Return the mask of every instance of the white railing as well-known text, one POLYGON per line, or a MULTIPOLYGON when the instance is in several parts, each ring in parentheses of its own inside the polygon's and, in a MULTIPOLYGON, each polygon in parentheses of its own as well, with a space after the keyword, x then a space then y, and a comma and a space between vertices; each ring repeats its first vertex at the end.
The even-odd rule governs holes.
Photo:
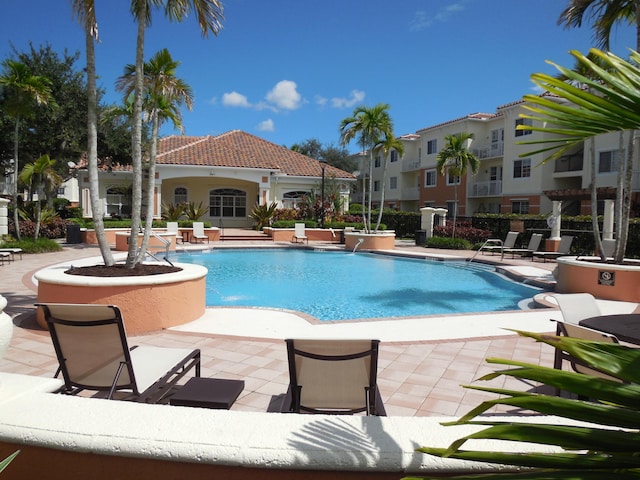
POLYGON ((482 145, 472 148, 472 152, 480 159, 490 158, 495 157, 502 156, 504 152, 504 143, 493 143, 488 145, 482 145))
POLYGON ((401 194, 401 200, 407 201, 418 200, 419 200, 420 196, 420 188, 418 187, 406 187, 402 189, 401 194))
POLYGON ((402 161, 402 172, 407 172, 412 171, 419 170, 421 166, 421 161, 418 159, 407 159, 402 161))
POLYGON ((469 185, 469 189, 468 194, 470 197, 493 196, 502 194, 502 181, 485 181, 483 182, 477 182, 469 185))

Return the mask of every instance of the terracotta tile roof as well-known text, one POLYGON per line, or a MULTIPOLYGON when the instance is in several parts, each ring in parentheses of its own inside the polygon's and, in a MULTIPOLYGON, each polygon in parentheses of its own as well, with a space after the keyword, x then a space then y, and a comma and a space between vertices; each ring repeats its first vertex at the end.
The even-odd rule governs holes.
MULTIPOLYGON (((316 160, 237 129, 217 136, 171 136, 160 139, 158 145, 158 153, 156 159, 158 165, 195 165, 219 167, 268 169, 292 176, 321 176, 321 163, 316 160)), ((340 178, 355 178, 352 174, 328 165, 325 168, 325 175, 340 178)))
POLYGON ((454 119, 443 122, 438 124, 423 128, 417 131, 419 133, 431 129, 458 122, 464 120, 478 120, 482 121, 492 119, 497 117, 501 115, 501 113, 495 113, 497 114, 489 113, 485 113, 479 112, 470 114, 454 119))

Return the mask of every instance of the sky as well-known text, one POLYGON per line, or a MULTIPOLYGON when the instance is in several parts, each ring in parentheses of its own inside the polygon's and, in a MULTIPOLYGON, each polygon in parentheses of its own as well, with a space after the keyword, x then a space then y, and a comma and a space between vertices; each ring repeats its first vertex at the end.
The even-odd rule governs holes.
MULTIPOLYGON (((586 53, 595 44, 589 22, 579 29, 566 29, 556 23, 568 0, 316 0, 223 0, 224 10, 223 28, 218 36, 203 37, 193 16, 182 23, 170 23, 159 10, 153 11, 152 24, 146 32, 145 60, 165 47, 180 64, 175 74, 193 87, 194 109, 181 112, 186 135, 217 135, 237 128, 286 147, 314 138, 326 146, 339 146, 339 123, 361 105, 389 104, 396 137, 476 112, 494 113, 498 106, 513 102, 536 90, 529 75, 540 72, 557 73, 547 60, 570 68, 574 63, 570 49, 586 53)), ((3 23, 0 33, 0 60, 10 58, 13 45, 19 52, 28 51, 30 41, 37 47, 48 43, 58 52, 82 52, 76 67, 84 68, 84 33, 71 13, 71 0, 0 0, 3 23)), ((95 0, 101 42, 96 46, 96 61, 99 86, 106 91, 105 102, 121 104, 122 96, 113 86, 125 65, 135 62, 136 27, 130 12, 130 0, 95 0)), ((635 44, 635 29, 625 25, 615 29, 611 51, 624 57, 635 44)), ((162 127, 162 135, 179 134, 169 123, 162 127)), ((352 152, 359 150, 354 140, 347 148, 352 152)))

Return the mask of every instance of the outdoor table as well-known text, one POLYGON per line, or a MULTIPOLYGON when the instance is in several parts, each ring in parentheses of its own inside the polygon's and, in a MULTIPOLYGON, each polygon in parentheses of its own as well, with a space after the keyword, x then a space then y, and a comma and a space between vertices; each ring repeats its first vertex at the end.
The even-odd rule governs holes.
POLYGON ((640 313, 632 313, 630 314, 625 314, 603 315, 582 320, 579 325, 610 334, 615 336, 620 340, 626 342, 640 345, 640 313))

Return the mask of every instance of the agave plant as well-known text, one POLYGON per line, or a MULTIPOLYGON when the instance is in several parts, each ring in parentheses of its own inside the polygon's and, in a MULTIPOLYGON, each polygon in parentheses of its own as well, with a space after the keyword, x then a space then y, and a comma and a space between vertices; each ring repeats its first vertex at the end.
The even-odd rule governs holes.
POLYGON ((263 204, 256 204, 250 213, 249 217, 256 221, 256 230, 262 230, 264 227, 269 226, 270 222, 273 217, 278 206, 277 202, 273 202, 269 205, 263 204))
MULTIPOLYGON (((530 382, 535 382, 565 391, 589 400, 559 397, 544 394, 476 386, 464 387, 498 394, 499 398, 484 402, 456 421, 444 425, 485 425, 489 427, 455 441, 447 448, 423 447, 417 451, 440 457, 493 463, 518 467, 529 467, 519 472, 501 472, 453 477, 459 479, 603 479, 640 479, 640 367, 640 350, 617 344, 586 341, 580 339, 517 331, 519 334, 553 346, 623 382, 618 382, 582 374, 510 360, 488 358, 487 363, 515 367, 487 374, 479 380, 490 380, 500 376, 506 376, 530 382), (496 405, 506 405, 544 414, 590 423, 582 425, 562 425, 555 421, 546 424, 527 422, 525 416, 521 422, 503 422, 493 419, 473 419, 496 405), (555 453, 521 453, 463 450, 462 446, 470 439, 489 439, 533 443, 563 448, 555 453)), ((406 477, 406 479, 435 478, 428 477, 406 477)))
POLYGON ((188 220, 195 221, 199 220, 202 217, 207 214, 208 207, 204 206, 202 201, 197 204, 192 201, 185 206, 184 213, 188 220))
POLYGON ((179 221, 185 214, 186 205, 183 203, 174 204, 172 203, 168 204, 164 203, 162 205, 162 217, 167 221, 179 221))

